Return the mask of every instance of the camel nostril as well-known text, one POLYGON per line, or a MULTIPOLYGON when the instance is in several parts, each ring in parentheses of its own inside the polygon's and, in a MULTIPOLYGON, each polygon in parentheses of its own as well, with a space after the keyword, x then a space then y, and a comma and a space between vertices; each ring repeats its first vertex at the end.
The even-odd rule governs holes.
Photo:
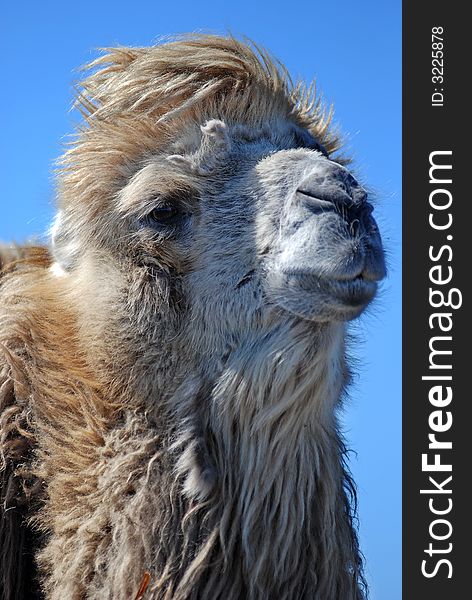
POLYGON ((342 206, 350 206, 354 202, 348 192, 341 186, 330 184, 332 185, 316 186, 300 186, 297 190, 297 195, 299 195, 304 204, 311 210, 317 210, 321 209, 332 210, 337 207, 342 206))
POLYGON ((314 195, 311 191, 307 190, 298 189, 296 194, 300 197, 303 206, 311 212, 316 213, 330 211, 334 210, 335 206, 333 202, 328 200, 325 200, 318 196, 314 195))
POLYGON ((367 199, 367 193, 360 185, 352 174, 343 166, 325 159, 319 159, 312 167, 311 171, 301 182, 298 188, 297 192, 303 196, 303 202, 307 202, 306 197, 309 198, 308 202, 313 203, 311 199, 331 203, 339 210, 351 209, 351 207, 360 206, 366 203, 367 199))

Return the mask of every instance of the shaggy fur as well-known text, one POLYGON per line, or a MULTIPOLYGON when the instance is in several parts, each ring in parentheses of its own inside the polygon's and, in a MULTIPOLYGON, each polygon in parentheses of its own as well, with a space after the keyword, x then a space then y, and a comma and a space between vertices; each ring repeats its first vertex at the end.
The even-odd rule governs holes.
MULTIPOLYGON (((265 52, 233 39, 201 35, 150 48, 116 48, 94 63, 78 97, 86 123, 64 157, 51 250, 30 248, 15 256, 3 251, 4 273, 0 295, 0 465, 2 472, 1 556, 4 600, 34 595, 33 554, 44 599, 198 599, 361 600, 366 591, 354 524, 355 490, 346 468, 336 415, 349 376, 345 361, 345 317, 335 318, 326 303, 301 300, 284 308, 267 281, 287 252, 278 249, 283 229, 272 189, 286 197, 291 176, 296 182, 338 146, 318 98, 291 79, 265 52), (149 223, 156 196, 179 204, 182 215, 192 214, 192 220, 165 230, 149 223)), ((335 214, 316 217, 334 235, 337 249, 351 234, 335 214)), ((306 281, 296 294, 306 298, 306 281)))

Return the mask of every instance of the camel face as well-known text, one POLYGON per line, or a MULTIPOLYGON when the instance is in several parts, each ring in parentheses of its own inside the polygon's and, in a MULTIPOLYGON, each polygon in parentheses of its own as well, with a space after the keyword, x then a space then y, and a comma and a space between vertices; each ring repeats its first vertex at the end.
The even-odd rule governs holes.
POLYGON ((311 321, 342 321, 357 317, 374 297, 378 282, 385 274, 383 251, 379 234, 366 193, 346 168, 330 160, 318 143, 289 123, 279 124, 278 130, 266 128, 252 133, 242 125, 228 126, 220 120, 211 120, 197 132, 174 143, 171 153, 152 159, 135 174, 119 195, 118 210, 125 218, 135 244, 133 254, 135 266, 155 264, 155 273, 166 271, 171 299, 174 294, 180 306, 186 305, 205 330, 223 328, 231 334, 254 326, 263 314, 277 308, 311 321))

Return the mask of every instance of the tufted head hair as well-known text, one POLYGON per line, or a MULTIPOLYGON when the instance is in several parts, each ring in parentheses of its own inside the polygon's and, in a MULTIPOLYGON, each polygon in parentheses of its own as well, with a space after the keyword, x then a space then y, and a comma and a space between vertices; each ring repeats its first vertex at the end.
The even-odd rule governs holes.
POLYGON ((85 67, 93 73, 83 81, 78 96, 78 104, 92 128, 97 122, 108 122, 117 118, 149 118, 152 123, 162 123, 184 114, 194 117, 198 123, 216 115, 225 120, 243 122, 254 127, 271 119, 285 117, 306 128, 332 152, 339 142, 328 134, 330 116, 315 93, 314 83, 308 87, 303 83, 293 83, 285 67, 262 49, 250 42, 246 43, 233 38, 210 35, 190 35, 174 41, 146 48, 115 48, 106 50, 104 55, 85 67))
MULTIPOLYGON (((80 232, 82 248, 87 245, 87 237, 91 246, 109 231, 109 208, 121 190, 139 169, 159 153, 166 154, 175 152, 175 140, 201 136, 201 124, 220 119, 235 130, 242 129, 244 138, 268 133, 275 137, 280 123, 291 123, 298 132, 301 145, 305 145, 307 136, 323 147, 323 152, 332 153, 340 147, 340 140, 330 126, 331 110, 326 108, 316 92, 314 84, 294 83, 283 65, 255 44, 230 37, 192 34, 150 47, 134 48, 121 47, 106 49, 103 55, 84 68, 88 74, 78 87, 76 105, 84 119, 73 142, 59 161, 58 200, 59 211, 52 229, 52 247, 56 263, 67 269, 74 264, 76 255, 80 253, 76 234, 80 232)), ((202 131, 215 138, 212 131, 202 131)))

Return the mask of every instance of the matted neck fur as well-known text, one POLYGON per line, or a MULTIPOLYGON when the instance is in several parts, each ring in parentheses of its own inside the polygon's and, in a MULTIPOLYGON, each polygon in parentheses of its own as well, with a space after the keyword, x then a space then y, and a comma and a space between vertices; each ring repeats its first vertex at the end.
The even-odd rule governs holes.
POLYGON ((25 577, 34 567, 25 559, 13 568, 11 556, 34 554, 41 588, 34 596, 55 599, 135 599, 141 584, 150 576, 143 599, 360 600, 366 592, 353 517, 355 492, 344 464, 344 447, 338 432, 336 413, 348 378, 345 356, 345 322, 358 316, 371 301, 385 272, 382 246, 367 195, 348 169, 331 157, 338 145, 319 100, 301 85, 293 85, 284 68, 259 49, 229 37, 192 36, 150 48, 114 48, 90 66, 94 73, 83 82, 79 100, 85 121, 71 149, 63 156, 51 249, 21 250, 26 258, 10 265, 2 281, 0 315, 1 453, 4 475, 2 536, 5 598, 23 598, 25 577))

